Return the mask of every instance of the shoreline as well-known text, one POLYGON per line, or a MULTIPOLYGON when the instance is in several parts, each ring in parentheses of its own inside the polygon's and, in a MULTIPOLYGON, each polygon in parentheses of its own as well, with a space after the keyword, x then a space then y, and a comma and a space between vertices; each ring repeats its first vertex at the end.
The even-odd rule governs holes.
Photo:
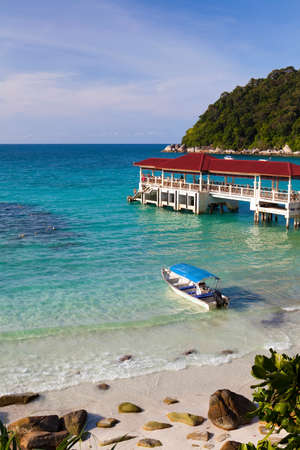
MULTIPOLYGON (((203 448, 204 442, 188 440, 187 435, 192 432, 208 431, 214 435, 208 442, 217 450, 221 448, 225 441, 220 442, 216 441, 225 431, 214 426, 207 418, 209 396, 219 389, 227 389, 252 399, 250 384, 255 384, 255 380, 251 375, 251 367, 254 361, 255 353, 251 353, 246 356, 221 366, 213 366, 191 367, 178 371, 164 371, 156 373, 111 381, 106 381, 111 387, 107 390, 100 390, 97 383, 85 383, 64 389, 45 392, 36 400, 26 405, 12 405, 0 408, 0 419, 5 423, 10 423, 20 418, 31 415, 39 415, 56 414, 60 416, 74 410, 86 409, 88 413, 87 429, 91 434, 88 440, 81 444, 81 448, 99 448, 99 441, 109 439, 127 434, 137 436, 133 439, 119 444, 116 447, 127 450, 135 448, 138 441, 143 438, 152 438, 160 440, 166 449, 188 449, 195 445, 203 448), (147 421, 154 420, 169 423, 166 414, 173 411, 178 412, 187 412, 202 416, 206 419, 202 425, 196 427, 192 427, 179 423, 172 423, 172 428, 154 431, 144 431, 142 427, 147 421), (118 414, 118 405, 122 402, 131 402, 141 407, 144 412, 137 414, 118 414), (104 429, 96 427, 96 423, 103 417, 113 417, 121 421, 113 428, 104 429), (167 405, 162 401, 166 397, 177 398, 179 402, 172 405, 167 405)), ((258 430, 258 421, 229 432, 228 439, 243 442, 256 442, 263 437, 258 430)), ((293 354, 297 352, 294 346, 288 354, 293 354)), ((101 384, 107 380, 98 380, 101 384)))

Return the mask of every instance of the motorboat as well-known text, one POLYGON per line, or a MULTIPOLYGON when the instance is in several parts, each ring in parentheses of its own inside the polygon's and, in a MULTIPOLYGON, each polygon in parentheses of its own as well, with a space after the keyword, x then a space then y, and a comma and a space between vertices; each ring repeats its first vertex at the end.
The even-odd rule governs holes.
POLYGON ((202 307, 207 311, 219 308, 228 308, 230 299, 218 290, 218 286, 220 279, 219 277, 203 269, 184 263, 180 263, 171 266, 168 268, 162 268, 161 272, 163 278, 174 292, 184 298, 202 307))
POLYGON ((225 156, 224 159, 227 160, 232 160, 235 159, 231 156, 225 156))

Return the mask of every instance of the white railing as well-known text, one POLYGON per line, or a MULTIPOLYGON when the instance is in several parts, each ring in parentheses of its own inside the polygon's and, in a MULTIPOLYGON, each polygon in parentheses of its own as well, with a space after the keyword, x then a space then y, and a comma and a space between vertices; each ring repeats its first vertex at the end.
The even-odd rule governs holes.
MULTIPOLYGON (((287 191, 276 191, 268 188, 264 188, 255 190, 254 188, 247 185, 227 184, 216 182, 212 183, 202 182, 202 190, 214 194, 218 193, 223 196, 230 198, 231 197, 244 198, 246 197, 251 198, 255 197, 263 200, 288 202, 289 198, 287 191)), ((148 184, 160 187, 167 187, 190 191, 195 191, 199 192, 200 188, 199 183, 187 183, 183 180, 173 180, 169 178, 154 177, 150 176, 146 177, 142 177, 142 183, 145 188, 148 184)), ((291 191, 290 202, 296 201, 300 201, 300 192, 291 191)))

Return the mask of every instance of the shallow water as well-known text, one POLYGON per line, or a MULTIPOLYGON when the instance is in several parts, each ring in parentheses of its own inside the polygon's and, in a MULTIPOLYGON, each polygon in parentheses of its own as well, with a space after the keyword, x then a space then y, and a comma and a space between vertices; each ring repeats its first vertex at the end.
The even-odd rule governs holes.
POLYGON ((282 220, 278 224, 255 226, 247 204, 241 204, 239 212, 197 216, 126 202, 126 197, 138 184, 138 170, 131 162, 153 156, 161 156, 160 149, 164 146, 152 145, 68 145, 37 146, 0 146, 0 338, 1 348, 0 371, 0 392, 54 389, 81 382, 129 376, 165 369, 179 369, 188 365, 221 364, 252 351, 258 352, 270 347, 286 350, 300 338, 299 252, 300 233, 292 230, 287 233, 282 220), (188 305, 169 290, 161 279, 160 267, 182 261, 197 265, 218 274, 223 280, 224 293, 231 297, 231 309, 203 314, 195 305, 188 305), (120 364, 117 359, 124 354, 132 354, 134 359, 120 364), (182 354, 189 349, 197 350, 188 357, 182 354))

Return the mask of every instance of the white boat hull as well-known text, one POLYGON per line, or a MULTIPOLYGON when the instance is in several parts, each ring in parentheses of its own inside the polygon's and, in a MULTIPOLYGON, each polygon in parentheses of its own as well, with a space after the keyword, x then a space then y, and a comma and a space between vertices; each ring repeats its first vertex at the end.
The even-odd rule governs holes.
MULTIPOLYGON (((184 298, 201 307, 206 311, 217 309, 218 305, 215 296, 212 290, 212 295, 201 299, 194 296, 192 292, 194 292, 195 288, 192 284, 190 290, 181 290, 178 286, 182 285, 187 284, 187 281, 167 269, 163 268, 161 272, 164 280, 173 291, 178 295, 184 298), (177 279, 180 283, 173 283, 177 279), (190 293, 186 291, 190 291, 190 293)), ((225 295, 221 294, 224 301, 224 308, 228 307, 229 299, 225 295)))

